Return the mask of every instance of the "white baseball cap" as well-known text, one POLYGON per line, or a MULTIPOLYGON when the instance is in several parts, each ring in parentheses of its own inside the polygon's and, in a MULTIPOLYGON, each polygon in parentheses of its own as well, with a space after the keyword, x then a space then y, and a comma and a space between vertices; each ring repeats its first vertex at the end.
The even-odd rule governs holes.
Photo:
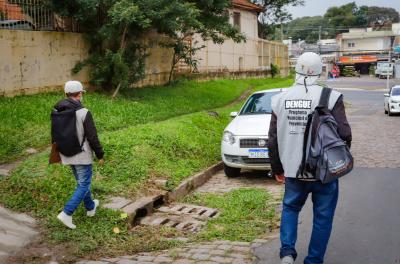
POLYGON ((311 52, 307 52, 303 54, 298 58, 295 70, 296 72, 296 83, 300 84, 313 85, 318 79, 322 72, 322 68, 323 66, 321 58, 318 54, 311 52))
POLYGON ((86 92, 83 88, 83 86, 81 82, 77 81, 67 81, 65 84, 64 88, 64 92, 67 94, 71 93, 86 92))

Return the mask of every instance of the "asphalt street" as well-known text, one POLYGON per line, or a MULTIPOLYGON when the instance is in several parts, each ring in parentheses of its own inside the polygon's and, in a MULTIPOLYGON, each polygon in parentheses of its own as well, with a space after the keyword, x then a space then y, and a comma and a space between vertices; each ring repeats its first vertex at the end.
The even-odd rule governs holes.
MULTIPOLYGON (((346 89, 353 89, 376 90, 387 89, 387 79, 380 79, 375 77, 365 76, 360 77, 362 78, 354 77, 340 78, 327 80, 323 80, 321 81, 331 87, 346 89)), ((398 79, 389 79, 389 87, 390 87, 396 84, 400 84, 398 79)))
MULTIPOLYGON (((374 168, 356 167, 351 174, 340 180, 340 197, 336 212, 332 234, 325 260, 325 264, 391 264, 400 263, 400 168, 374 168)), ((357 82, 349 82, 348 88, 361 88, 367 85, 369 91, 347 90, 340 90, 344 95, 346 101, 350 103, 349 111, 349 123, 355 127, 360 122, 366 122, 370 116, 380 114, 384 117, 383 110, 383 96, 385 83, 380 80, 361 79, 357 82), (368 84, 374 82, 374 89, 368 84)), ((312 226, 312 204, 310 198, 301 212, 299 220, 298 242, 296 248, 299 255, 296 263, 302 263, 306 255, 312 226)), ((279 238, 271 241, 265 245, 256 249, 257 264, 280 264, 279 253, 280 243, 279 238)), ((370 129, 380 129, 371 122, 370 129)), ((340 88, 336 83, 331 82, 329 86, 340 88)), ((400 141, 391 143, 396 144, 400 152, 400 141)), ((385 122, 392 122, 394 119, 386 119, 385 122)), ((386 148, 384 144, 375 148, 386 148)), ((345 83, 349 80, 342 80, 341 83, 345 83)), ((399 115, 392 118, 400 118, 399 115)))
MULTIPOLYGON (((400 191, 400 169, 384 169, 356 168, 352 173, 340 181, 340 197, 334 221, 334 226, 325 261, 326 264, 389 264, 400 263, 400 191)), ((297 250, 299 255, 296 263, 301 263, 307 254, 308 242, 311 235, 312 219, 312 204, 309 198, 301 214, 299 220, 299 228, 297 250)), ((279 239, 274 239, 264 246, 256 249, 255 255, 258 259, 257 264, 279 264, 280 260, 278 255, 280 244, 279 239)))

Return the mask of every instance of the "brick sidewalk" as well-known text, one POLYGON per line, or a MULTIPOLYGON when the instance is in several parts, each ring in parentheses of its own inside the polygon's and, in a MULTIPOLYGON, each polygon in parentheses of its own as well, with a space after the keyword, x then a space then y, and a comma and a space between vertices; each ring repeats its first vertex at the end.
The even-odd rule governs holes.
POLYGON ((220 194, 229 192, 236 189, 243 188, 261 188, 266 190, 276 197, 280 197, 283 191, 283 185, 277 184, 274 180, 267 177, 267 172, 262 171, 248 172, 242 172, 242 176, 235 178, 230 178, 226 177, 223 171, 221 171, 215 175, 206 183, 202 186, 197 189, 196 192, 201 193, 211 193, 220 194))
POLYGON ((113 263, 120 264, 153 264, 157 263, 180 264, 220 264, 224 263, 237 264, 249 264, 254 262, 253 251, 254 249, 267 242, 267 240, 256 239, 252 243, 246 242, 217 241, 205 243, 188 245, 181 248, 150 253, 140 253, 136 255, 113 258, 107 258, 96 261, 81 261, 76 264, 109 264, 113 263))
POLYGON ((351 150, 355 160, 355 164, 357 167, 378 168, 400 168, 400 159, 398 158, 400 133, 400 116, 394 116, 390 117, 384 114, 383 107, 382 105, 382 110, 367 116, 357 118, 359 117, 350 114, 350 123, 353 133, 353 141, 351 150), (351 122, 351 118, 356 121, 351 122))

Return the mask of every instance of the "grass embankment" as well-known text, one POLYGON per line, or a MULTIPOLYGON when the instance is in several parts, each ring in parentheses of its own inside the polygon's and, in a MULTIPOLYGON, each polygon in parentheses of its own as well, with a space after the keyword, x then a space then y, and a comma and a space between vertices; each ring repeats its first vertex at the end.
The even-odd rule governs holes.
MULTIPOLYGON (((237 98, 250 86, 257 86, 275 81, 268 79, 244 79, 240 80, 219 80, 203 82, 187 81, 180 81, 169 86, 124 90, 116 100, 111 100, 109 95, 98 93, 87 93, 84 97, 84 105, 93 112, 99 132, 111 131, 131 126, 165 119, 180 115, 223 106, 237 98)), ((55 103, 64 97, 61 92, 26 96, 19 96, 12 98, 0 98, 0 163, 8 162, 24 155, 24 150, 31 147, 36 148, 48 145, 50 140, 49 126, 50 112, 55 103)))
MULTIPOLYGON (((228 112, 239 109, 239 105, 217 109, 218 116, 211 115, 206 112, 199 112, 172 118, 167 120, 128 127, 115 131, 108 131, 100 133, 100 137, 106 152, 106 163, 104 167, 94 169, 93 194, 101 199, 107 196, 115 195, 132 197, 139 192, 143 192, 150 187, 151 179, 160 178, 168 180, 168 186, 173 187, 183 179, 211 165, 220 160, 220 142, 223 130, 230 120, 228 112)), ((11 177, 0 181, 0 201, 10 208, 16 210, 30 213, 35 217, 39 218, 44 231, 46 241, 57 244, 62 244, 71 251, 72 256, 80 256, 91 253, 104 255, 125 254, 167 247, 174 243, 161 238, 174 235, 178 232, 165 229, 139 227, 133 234, 128 231, 128 225, 125 219, 121 219, 119 214, 105 209, 100 209, 95 218, 87 219, 81 207, 74 216, 74 220, 78 227, 76 230, 67 230, 56 221, 55 216, 74 189, 75 182, 68 167, 56 166, 47 166, 48 153, 43 153, 29 158, 24 162, 13 172, 11 177), (121 229, 119 234, 113 233, 113 228, 117 226, 121 229)), ((273 80, 264 80, 264 85, 254 88, 257 90, 269 88, 289 86, 292 81, 288 79, 273 80)), ((192 104, 192 98, 197 96, 189 94, 183 98, 188 106, 192 104)), ((235 218, 228 218, 230 222, 235 218)), ((208 235, 203 238, 212 238, 208 235)))
POLYGON ((248 188, 239 189, 223 194, 195 194, 184 199, 185 202, 219 209, 221 213, 218 217, 207 222, 206 228, 192 238, 198 240, 212 240, 216 239, 221 240, 241 241, 250 242, 276 227, 276 220, 275 207, 270 205, 276 204, 275 198, 262 189, 248 188))

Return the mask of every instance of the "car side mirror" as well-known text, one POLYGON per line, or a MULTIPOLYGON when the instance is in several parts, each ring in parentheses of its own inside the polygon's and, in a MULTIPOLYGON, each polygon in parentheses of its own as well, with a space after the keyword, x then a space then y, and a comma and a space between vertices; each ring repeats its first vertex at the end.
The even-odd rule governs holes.
POLYGON ((383 95, 386 97, 390 97, 391 96, 387 93, 383 95))
POLYGON ((238 112, 231 112, 230 115, 230 117, 234 118, 238 116, 238 112))

